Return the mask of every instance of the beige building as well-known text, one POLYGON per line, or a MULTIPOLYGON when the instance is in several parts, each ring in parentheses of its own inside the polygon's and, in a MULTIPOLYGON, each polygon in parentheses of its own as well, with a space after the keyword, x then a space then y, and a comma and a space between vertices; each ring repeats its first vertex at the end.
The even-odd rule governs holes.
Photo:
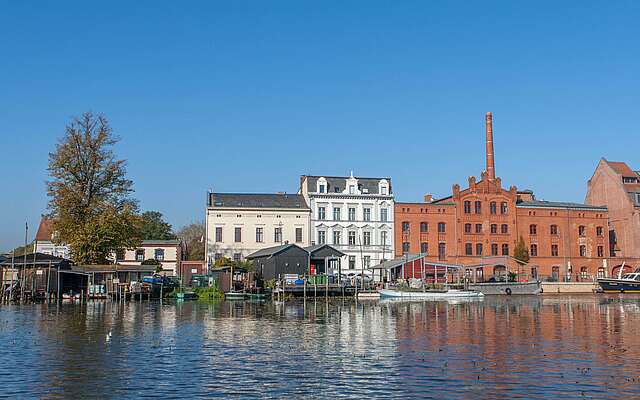
POLYGON ((162 267, 163 273, 169 276, 174 276, 179 274, 179 267, 181 259, 181 248, 180 241, 176 239, 174 240, 143 240, 140 246, 136 249, 132 249, 123 251, 118 254, 117 263, 121 265, 139 265, 146 260, 155 260, 161 263, 162 267))
POLYGON ((636 267, 640 267, 640 173, 631 169, 626 163, 609 161, 603 158, 599 162, 593 175, 588 182, 588 191, 586 197, 586 203, 599 206, 607 206, 609 218, 609 241, 611 260, 614 265, 620 266, 624 263, 626 271, 636 267))
POLYGON ((261 194, 209 193, 206 214, 206 260, 210 266, 219 258, 225 257, 238 261, 242 260, 248 255, 258 250, 287 243, 294 243, 302 247, 310 245, 309 232, 310 210, 302 195, 294 194, 261 194))

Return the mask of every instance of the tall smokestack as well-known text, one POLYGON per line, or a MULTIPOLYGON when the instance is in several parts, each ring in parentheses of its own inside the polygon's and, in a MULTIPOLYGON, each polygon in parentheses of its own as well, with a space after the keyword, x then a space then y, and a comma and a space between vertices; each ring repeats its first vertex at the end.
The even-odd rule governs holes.
POLYGON ((486 175, 488 180, 491 181, 495 180, 494 152, 493 142, 492 121, 492 116, 491 112, 487 112, 486 115, 486 175))

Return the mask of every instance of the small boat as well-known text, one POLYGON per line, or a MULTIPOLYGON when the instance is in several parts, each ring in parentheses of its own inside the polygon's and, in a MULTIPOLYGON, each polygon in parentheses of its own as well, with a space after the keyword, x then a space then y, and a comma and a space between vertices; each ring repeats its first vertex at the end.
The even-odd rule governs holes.
POLYGON ((608 293, 640 293, 640 269, 637 268, 635 272, 625 274, 618 278, 598 278, 597 281, 603 292, 608 293))
POLYGON ((380 299, 381 295, 379 291, 375 291, 361 290, 363 291, 358 291, 357 295, 357 299, 362 300, 373 300, 380 299))
POLYGON ((198 295, 196 293, 192 292, 180 292, 176 293, 176 299, 179 300, 184 300, 197 299, 198 297, 198 295))
POLYGON ((418 299, 436 299, 459 298, 480 298, 484 297, 484 293, 473 291, 452 289, 439 291, 429 290, 431 291, 403 290, 384 289, 379 291, 381 299, 386 298, 418 299))
POLYGON ((530 282, 495 282, 473 283, 468 283, 468 288, 469 290, 481 292, 486 295, 537 295, 542 293, 541 282, 539 281, 534 281, 530 282))
POLYGON ((246 297, 246 293, 242 292, 226 292, 225 295, 225 299, 228 300, 244 300, 246 297))

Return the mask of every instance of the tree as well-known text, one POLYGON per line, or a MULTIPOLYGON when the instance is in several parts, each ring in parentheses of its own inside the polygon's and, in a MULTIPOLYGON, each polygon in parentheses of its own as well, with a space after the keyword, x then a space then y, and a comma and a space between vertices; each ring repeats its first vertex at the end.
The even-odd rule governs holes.
POLYGON ((530 258, 528 250, 525 244, 522 236, 520 236, 516 246, 514 250, 514 257, 515 259, 523 264, 527 264, 528 263, 530 258))
POLYGON ((172 226, 163 220, 163 214, 157 211, 145 211, 141 216, 142 223, 141 232, 141 238, 144 240, 167 240, 176 238, 172 231, 172 226))
POLYGON ((143 261, 142 260, 141 265, 149 265, 156 266, 156 268, 155 272, 158 273, 162 272, 163 268, 162 267, 162 263, 159 261, 155 259, 147 259, 143 261))
POLYGON ((48 168, 50 179, 47 183, 49 216, 52 220, 56 243, 64 243, 69 245, 74 261, 81 264, 97 264, 106 263, 111 253, 119 249, 134 249, 140 244, 140 221, 137 202, 130 197, 133 190, 133 182, 126 178, 125 160, 117 160, 112 149, 119 139, 114 135, 105 117, 88 112, 79 117, 75 117, 66 127, 65 135, 56 146, 55 152, 49 154, 49 164, 48 168))
POLYGON ((204 247, 205 225, 202 221, 197 223, 192 223, 181 228, 177 233, 178 238, 180 239, 183 245, 184 254, 186 259, 192 261, 201 261, 205 260, 204 247))

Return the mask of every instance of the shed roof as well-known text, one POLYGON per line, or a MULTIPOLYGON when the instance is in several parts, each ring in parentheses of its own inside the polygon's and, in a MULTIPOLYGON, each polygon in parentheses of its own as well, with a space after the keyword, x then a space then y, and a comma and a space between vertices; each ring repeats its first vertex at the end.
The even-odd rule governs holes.
POLYGON ((262 249, 255 252, 245 257, 247 259, 252 259, 264 257, 268 257, 276 255, 284 251, 294 247, 300 248, 302 251, 303 249, 298 246, 294 244, 286 244, 284 245, 276 246, 262 249))
MULTIPOLYGON (((39 252, 35 253, 28 253, 26 256, 26 264, 25 261, 25 257, 24 255, 13 257, 13 266, 21 266, 26 265, 27 267, 37 265, 47 265, 51 264, 52 266, 63 265, 68 265, 72 262, 70 260, 48 254, 39 252)), ((12 261, 11 256, 0 263, 3 267, 12 266, 12 261)))

